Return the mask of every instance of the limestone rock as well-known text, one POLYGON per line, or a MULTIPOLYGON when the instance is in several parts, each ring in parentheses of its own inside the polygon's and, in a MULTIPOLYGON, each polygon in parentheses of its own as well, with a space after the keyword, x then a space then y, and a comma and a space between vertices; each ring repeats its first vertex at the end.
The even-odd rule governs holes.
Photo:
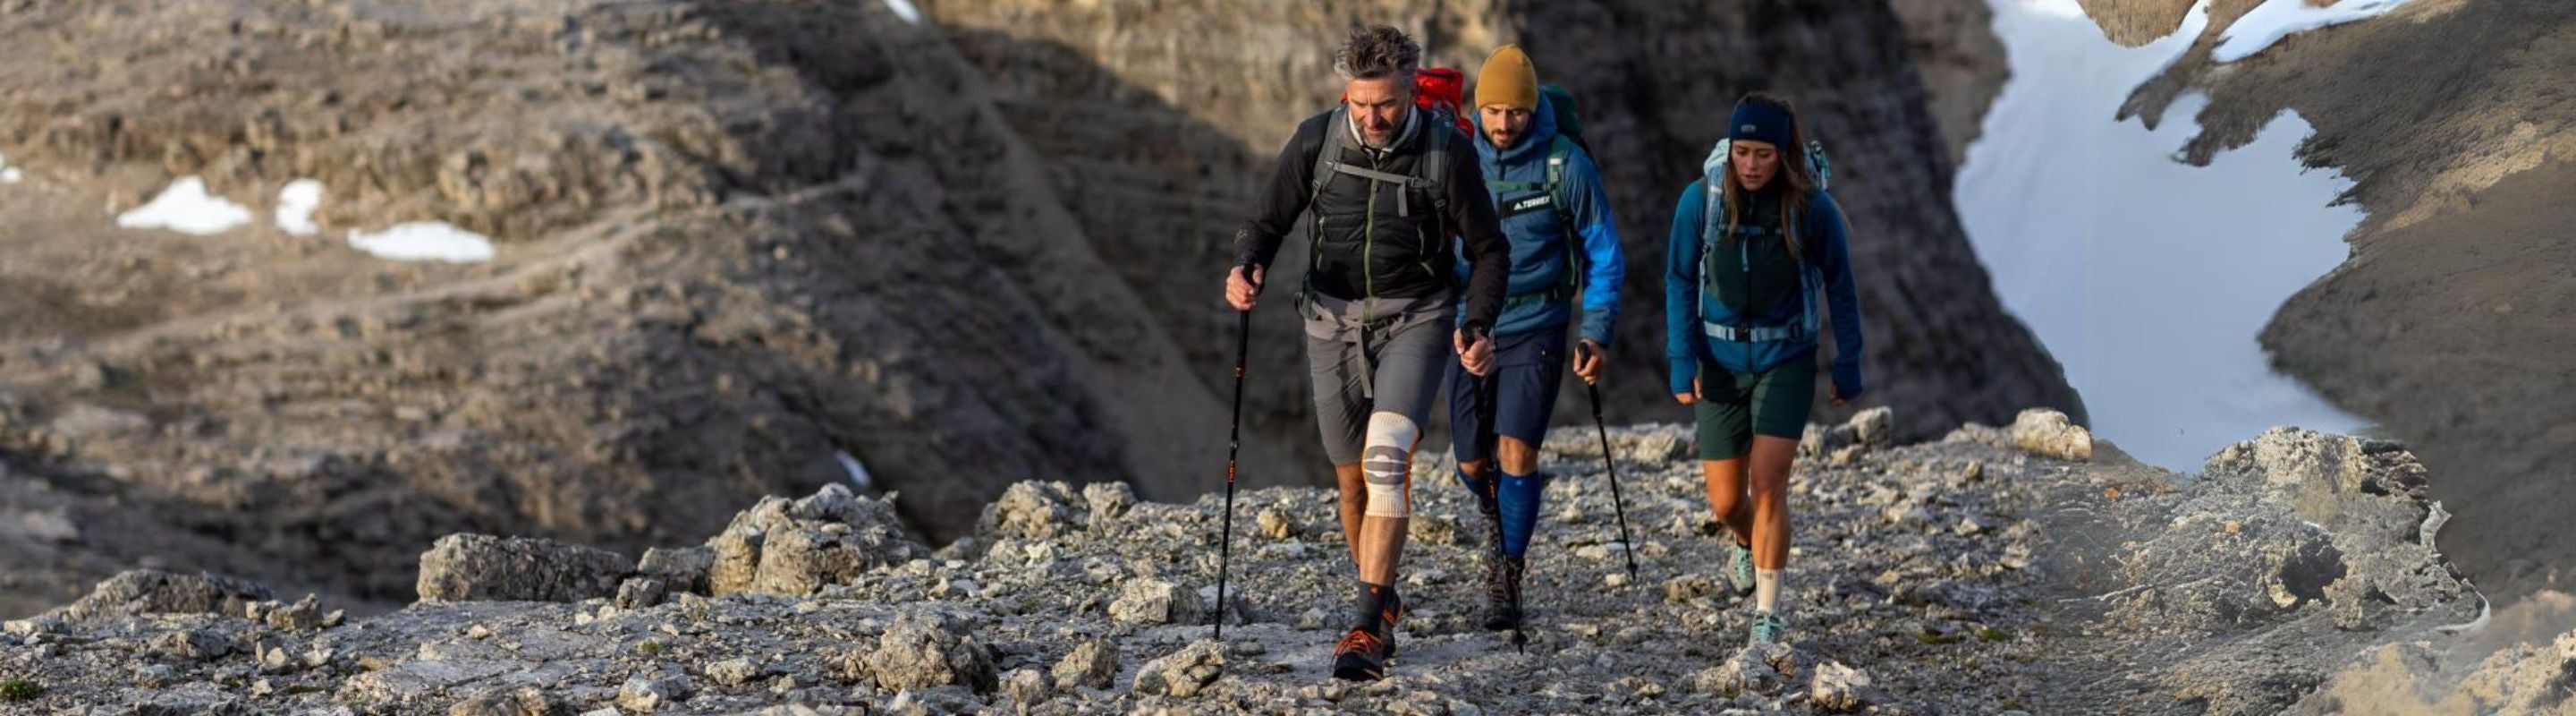
POLYGON ((617 691, 617 705, 625 710, 643 713, 652 713, 675 705, 694 696, 694 687, 687 675, 670 672, 631 675, 617 691))
POLYGON ((1019 482, 1008 487, 1001 497, 986 508, 977 525, 977 534, 985 539, 1007 537, 1027 539, 1046 539, 1083 528, 1088 522, 1090 510, 1088 495, 1078 495, 1071 485, 1061 482, 1019 482))
POLYGON ((1134 579, 1122 587, 1118 597, 1109 607, 1109 616, 1114 623, 1132 626, 1197 623, 1204 618, 1204 611, 1197 592, 1172 583, 1156 579, 1134 579))
POLYGON ((2031 409, 2023 411, 2006 431, 2011 445, 2019 449, 2035 454, 2071 461, 2090 461, 2093 452, 2092 437, 2089 430, 2074 424, 2064 413, 2046 409, 2031 409))
POLYGON ((639 574, 662 580, 669 590, 706 594, 709 590, 709 576, 715 557, 713 549, 703 546, 681 548, 651 548, 646 550, 636 569, 639 574))
POLYGON ((991 653, 978 641, 965 621, 935 612, 911 611, 898 618, 880 637, 875 648, 864 657, 870 675, 880 687, 891 690, 920 689, 952 685, 966 687, 980 694, 995 689, 997 678, 991 653))
POLYGON ((1210 640, 1202 640, 1191 644, 1179 651, 1147 662, 1140 670, 1134 688, 1137 693, 1147 695, 1163 695, 1175 698, 1187 698, 1197 695, 1221 676, 1226 661, 1223 644, 1210 640))
POLYGON ((79 621, 150 614, 193 613, 243 614, 247 604, 275 598, 265 586, 244 580, 207 574, 185 575, 153 570, 130 570, 100 583, 87 595, 67 606, 48 612, 47 616, 68 621, 79 621))
POLYGON ((1091 639, 1079 643, 1053 667, 1052 674, 1057 683, 1068 688, 1077 685, 1097 689, 1110 689, 1121 668, 1118 649, 1115 643, 1104 639, 1091 639))
POLYGON ((1004 693, 1022 709, 1031 709, 1053 697, 1055 686, 1054 680, 1043 670, 1026 667, 1012 671, 1004 680, 1004 693))
POLYGON ((1831 711, 1846 712, 1859 711, 1872 702, 1870 677, 1864 672, 1837 662, 1827 662, 1816 667, 1811 681, 1810 700, 1819 707, 1831 711))
POLYGON ((613 596, 631 564, 623 555, 593 548, 525 537, 504 538, 477 534, 456 534, 442 538, 421 557, 417 589, 419 598, 426 601, 572 601, 613 596))
POLYGON ((736 516, 726 529, 708 542, 714 557, 709 572, 709 590, 716 595, 749 592, 780 594, 809 594, 829 585, 844 584, 867 570, 927 556, 929 551, 907 534, 889 499, 856 496, 843 485, 833 484, 798 502, 772 496, 736 516))

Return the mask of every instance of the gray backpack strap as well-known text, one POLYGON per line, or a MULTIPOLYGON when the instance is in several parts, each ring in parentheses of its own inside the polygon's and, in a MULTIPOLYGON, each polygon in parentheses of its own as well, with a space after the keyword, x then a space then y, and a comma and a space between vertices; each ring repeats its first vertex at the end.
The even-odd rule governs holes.
POLYGON ((1310 202, 1319 197, 1323 188, 1329 183, 1343 146, 1347 139, 1347 127, 1349 120, 1346 107, 1337 105, 1329 114, 1321 141, 1315 156, 1310 182, 1310 202))
MULTIPOLYGON (((1451 132, 1445 131, 1446 126, 1432 127, 1433 122, 1447 122, 1445 117, 1432 112, 1417 118, 1426 132, 1424 157, 1416 164, 1417 174, 1409 175, 1380 171, 1339 161, 1349 119, 1346 107, 1333 110, 1327 131, 1330 137, 1318 155, 1315 166, 1313 192, 1318 196, 1333 174, 1341 174, 1393 184, 1403 189, 1421 189, 1430 195, 1435 213, 1444 217, 1449 207, 1445 185, 1447 178, 1451 132)), ((1407 191, 1398 190, 1396 198, 1397 216, 1409 218, 1413 216, 1407 191)))
POLYGON ((1321 264, 1321 215, 1313 206, 1334 174, 1332 167, 1336 165, 1345 141, 1348 119, 1346 107, 1337 105, 1328 115, 1316 153, 1310 175, 1309 218, 1309 259, 1308 270, 1303 278, 1297 302, 1302 315, 1311 318, 1317 317, 1311 302, 1314 268, 1321 264))
POLYGON ((1546 173, 1546 187, 1559 228, 1566 256, 1567 275, 1562 283, 1568 288, 1579 294, 1584 279, 1586 255, 1580 238, 1579 227, 1575 226, 1564 179, 1568 163, 1576 145, 1572 139, 1561 134, 1555 137, 1547 158, 1546 173))
POLYGON ((1436 224, 1445 222, 1449 214, 1449 198, 1447 189, 1453 152, 1451 146, 1455 133, 1449 115, 1439 111, 1421 110, 1422 129, 1426 132, 1423 158, 1416 165, 1418 175, 1410 186, 1423 189, 1430 195, 1436 224))

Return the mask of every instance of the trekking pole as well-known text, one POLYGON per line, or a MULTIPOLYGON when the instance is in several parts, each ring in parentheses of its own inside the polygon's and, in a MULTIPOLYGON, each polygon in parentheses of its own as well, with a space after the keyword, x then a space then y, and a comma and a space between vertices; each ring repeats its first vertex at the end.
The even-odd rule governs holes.
MULTIPOLYGON (((1227 589, 1228 576, 1230 568, 1231 519, 1240 443, 1240 430, 1248 340, 1250 310, 1239 311, 1237 353, 1234 368, 1234 388, 1232 425, 1229 432, 1229 454, 1226 471, 1224 508, 1220 544, 1220 571, 1214 620, 1214 639, 1221 641, 1226 608, 1231 596, 1227 589)), ((1252 267, 1247 264, 1243 269, 1246 279, 1250 278, 1252 267)))
MULTIPOLYGON (((1606 470, 1614 501, 1614 509, 1623 546, 1622 554, 1626 561, 1626 566, 1633 582, 1638 579, 1638 570, 1633 556, 1635 545, 1631 540, 1624 517, 1624 505, 1616 478, 1615 463, 1606 431, 1606 423, 1603 418, 1602 403, 1597 384, 1590 381, 1585 381, 1589 397, 1591 410, 1603 450, 1606 470)), ((1576 348, 1578 354, 1588 353, 1579 342, 1576 348)))
MULTIPOLYGON (((1485 445, 1498 446, 1498 428, 1496 424, 1498 388, 1498 366, 1490 365, 1484 375, 1478 378, 1476 414, 1481 426, 1476 439, 1485 445)), ((1525 654, 1527 641, 1521 622, 1515 622, 1511 642, 1518 652, 1525 654)), ((1475 340, 1484 340, 1491 346, 1491 329, 1479 327, 1471 335, 1471 346, 1475 340)), ((1489 483, 1489 489, 1496 491, 1495 499, 1499 500, 1500 475, 1496 475, 1489 483)), ((1518 590, 1514 590, 1512 608, 1521 611, 1522 605, 1518 590)), ((1499 462, 1499 456, 1488 452, 1489 456, 1499 462)), ((1525 610, 1521 621, 1526 621, 1525 610)))

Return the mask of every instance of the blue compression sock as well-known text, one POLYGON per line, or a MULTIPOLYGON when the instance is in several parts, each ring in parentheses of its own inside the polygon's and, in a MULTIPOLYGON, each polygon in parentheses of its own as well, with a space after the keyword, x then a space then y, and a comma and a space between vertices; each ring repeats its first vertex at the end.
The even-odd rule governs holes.
POLYGON ((1500 512, 1504 539, 1504 550, 1507 556, 1518 558, 1524 556, 1539 515, 1541 492, 1546 479, 1543 472, 1525 476, 1518 476, 1507 474, 1502 475, 1499 491, 1500 512))

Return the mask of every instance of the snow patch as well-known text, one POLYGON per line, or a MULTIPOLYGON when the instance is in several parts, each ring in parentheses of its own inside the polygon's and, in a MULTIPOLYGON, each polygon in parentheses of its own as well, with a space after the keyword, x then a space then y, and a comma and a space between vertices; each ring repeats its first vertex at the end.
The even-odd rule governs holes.
POLYGON ((835 457, 846 471, 852 483, 858 488, 865 489, 872 487, 872 478, 864 467, 856 458, 845 451, 835 451, 835 457))
POLYGON ((2427 516, 2419 529, 2419 540, 2429 551, 2439 554, 2440 550, 2435 542, 2440 530, 2445 526, 2452 516, 2440 501, 2436 500, 2431 503, 2427 516))
POLYGON ((1954 204, 2006 307, 2026 323, 2064 367, 2067 380, 2085 397, 2094 432, 2148 463, 2188 472, 2224 446, 2281 424, 2349 434, 2364 424, 2272 370, 2255 337, 2283 301, 2349 256, 2342 237, 2362 220, 2358 207, 2328 205, 2353 182, 2332 171, 2306 171, 2292 152, 2313 127, 2294 113, 2283 113, 2260 131, 2254 142, 2196 168, 2173 159, 2198 128, 2190 121, 2207 99, 2190 95, 2177 100, 2154 132, 2116 118, 2130 91, 2181 55, 2208 25, 2206 0, 2194 7, 2177 33, 2142 47, 2125 49, 2109 41, 2088 19, 2051 10, 2051 4, 1993 0, 1995 33, 2005 42, 2013 76, 1985 117, 1982 137, 1969 148, 1954 185, 1954 204))
POLYGON ((2378 16, 2402 4, 2407 0, 2342 0, 2330 6, 2316 7, 2309 5, 2307 0, 2269 0, 2242 16, 2225 30, 2226 36, 2213 51, 2213 60, 2222 63, 2234 62, 2259 53, 2289 35, 2378 16))
POLYGON ((2492 602, 2481 592, 2477 592, 2481 602, 2481 609, 2479 615, 2473 620, 2463 624, 2439 626, 2434 628, 2433 632, 2449 634, 2476 633, 2484 630, 2492 621, 2493 613, 2492 602))
POLYGON ((494 248, 488 238, 442 222, 430 221, 397 224, 381 232, 370 233, 352 230, 348 235, 348 242, 357 249, 382 258, 401 261, 441 261, 455 263, 486 262, 494 257, 494 248))
POLYGON ((0 184, 19 183, 24 177, 19 169, 7 166, 5 155, 0 155, 0 184))
POLYGON ((212 235, 233 229, 250 222, 253 215, 249 209, 209 194, 201 178, 190 176, 176 179, 160 194, 148 202, 117 217, 117 226, 140 229, 164 229, 196 235, 212 235))
POLYGON ((908 0, 884 0, 885 5, 908 23, 916 25, 922 24, 923 18, 918 8, 908 0))
POLYGON ((324 194, 324 187, 319 181, 311 179, 298 179, 289 183, 281 189, 275 213, 275 221, 280 228, 292 235, 307 236, 317 233, 320 229, 312 220, 312 215, 317 208, 324 194))

